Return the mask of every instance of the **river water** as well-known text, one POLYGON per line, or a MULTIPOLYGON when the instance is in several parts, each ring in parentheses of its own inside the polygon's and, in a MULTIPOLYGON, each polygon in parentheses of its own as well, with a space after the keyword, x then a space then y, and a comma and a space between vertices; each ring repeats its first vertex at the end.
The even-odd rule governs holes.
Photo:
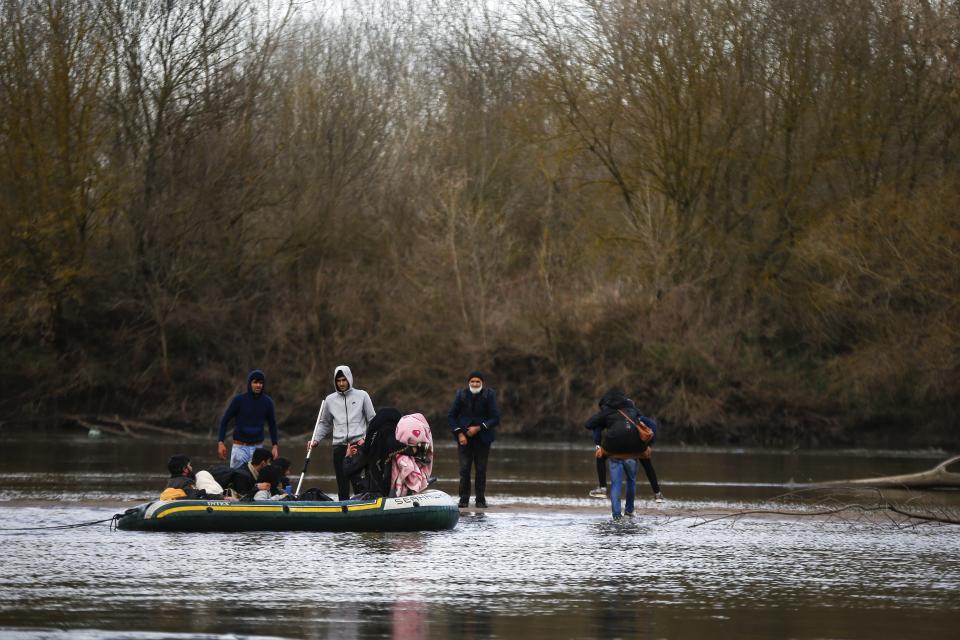
MULTIPOLYGON (((7 638, 211 638, 230 637, 335 638, 523 638, 705 638, 719 634, 739 638, 908 638, 951 636, 960 626, 960 525, 912 524, 888 517, 747 515, 706 523, 710 515, 775 506, 808 513, 833 500, 869 503, 871 495, 844 496, 808 491, 804 485, 816 481, 912 472, 927 469, 948 456, 945 452, 793 452, 659 447, 654 457, 668 502, 656 506, 644 481, 636 520, 611 521, 608 502, 586 496, 596 480, 590 445, 497 441, 491 456, 487 511, 466 510, 454 531, 424 533, 148 533, 115 531, 105 523, 66 529, 12 530, 94 522, 154 497, 165 483, 165 460, 175 452, 190 453, 197 469, 213 463, 213 446, 205 441, 163 442, 94 438, 73 434, 6 435, 8 452, 0 466, 0 539, 5 549, 0 585, 0 636, 7 638), (804 502, 777 498, 798 491, 804 502)), ((960 514, 960 492, 895 492, 887 496, 930 513, 960 514)), ((443 442, 437 452, 438 488, 456 495, 456 451, 443 442)), ((305 485, 334 491, 327 446, 314 455, 305 485)), ((302 466, 301 449, 280 452, 302 466)))

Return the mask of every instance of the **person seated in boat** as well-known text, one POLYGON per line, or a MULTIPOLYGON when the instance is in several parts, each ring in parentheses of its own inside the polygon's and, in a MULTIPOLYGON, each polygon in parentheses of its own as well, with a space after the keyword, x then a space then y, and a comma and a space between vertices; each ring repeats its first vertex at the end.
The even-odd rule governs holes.
POLYGON ((390 455, 390 489, 389 496, 393 497, 421 493, 430 485, 433 462, 433 443, 431 427, 425 417, 419 413, 404 415, 397 423, 395 438, 403 448, 390 455))
POLYGON ((388 496, 390 489, 390 469, 391 455, 405 447, 397 441, 395 435, 397 425, 403 415, 394 407, 386 407, 379 410, 371 420, 365 433, 362 443, 353 455, 345 457, 344 470, 356 484, 361 485, 364 494, 372 496, 388 496), (360 474, 365 479, 361 482, 355 478, 360 474))
POLYGON ((271 462, 271 465, 276 467, 279 469, 281 477, 280 485, 286 493, 291 494, 293 493, 292 482, 288 475, 291 464, 289 460, 282 457, 278 457, 271 462))
POLYGON ((253 453, 251 461, 235 469, 230 475, 226 489, 233 492, 235 496, 242 498, 252 496, 257 490, 256 486, 259 476, 266 467, 270 466, 272 459, 272 452, 265 448, 258 448, 253 453))
POLYGON ((256 490, 252 495, 249 495, 249 499, 255 501, 266 501, 271 500, 275 501, 293 499, 290 495, 284 491, 281 486, 282 477, 279 467, 272 465, 266 465, 260 472, 255 486, 256 490))
POLYGON ((183 454, 176 454, 170 458, 167 465, 170 473, 170 478, 165 489, 160 496, 160 500, 192 499, 205 500, 224 500, 223 491, 207 471, 194 472, 190 458, 183 454), (219 493, 215 489, 220 489, 219 493))

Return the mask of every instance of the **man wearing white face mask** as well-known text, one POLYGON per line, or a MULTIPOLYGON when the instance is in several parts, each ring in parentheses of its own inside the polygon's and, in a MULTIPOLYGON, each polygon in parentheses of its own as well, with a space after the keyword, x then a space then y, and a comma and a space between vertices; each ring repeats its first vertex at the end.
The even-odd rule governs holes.
POLYGON ((471 489, 471 468, 476 467, 475 492, 475 505, 479 508, 486 508, 485 492, 487 463, 491 446, 495 438, 495 429, 500 420, 495 391, 484 387, 482 374, 478 371, 469 373, 467 389, 458 389, 448 415, 448 424, 458 445, 459 471, 459 507, 464 508, 468 506, 471 489))

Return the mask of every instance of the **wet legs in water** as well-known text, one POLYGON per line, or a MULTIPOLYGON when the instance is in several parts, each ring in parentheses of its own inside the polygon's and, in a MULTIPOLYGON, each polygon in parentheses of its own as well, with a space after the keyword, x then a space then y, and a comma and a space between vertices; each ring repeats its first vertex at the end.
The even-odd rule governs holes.
POLYGON ((631 515, 634 511, 635 489, 637 470, 637 459, 624 460, 611 458, 609 461, 611 482, 610 491, 611 508, 614 519, 621 518, 620 505, 621 482, 625 481, 626 485, 625 505, 625 512, 631 515))

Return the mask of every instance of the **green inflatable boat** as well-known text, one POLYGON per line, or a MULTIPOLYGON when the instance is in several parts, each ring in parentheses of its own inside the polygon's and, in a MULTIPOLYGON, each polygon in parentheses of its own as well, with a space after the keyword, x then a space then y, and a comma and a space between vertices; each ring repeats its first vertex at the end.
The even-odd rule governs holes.
POLYGON ((456 502, 445 492, 433 490, 411 496, 334 502, 280 501, 241 502, 192 500, 154 501, 116 515, 116 525, 120 530, 197 532, 204 531, 431 531, 452 529, 459 520, 459 510, 456 502))

